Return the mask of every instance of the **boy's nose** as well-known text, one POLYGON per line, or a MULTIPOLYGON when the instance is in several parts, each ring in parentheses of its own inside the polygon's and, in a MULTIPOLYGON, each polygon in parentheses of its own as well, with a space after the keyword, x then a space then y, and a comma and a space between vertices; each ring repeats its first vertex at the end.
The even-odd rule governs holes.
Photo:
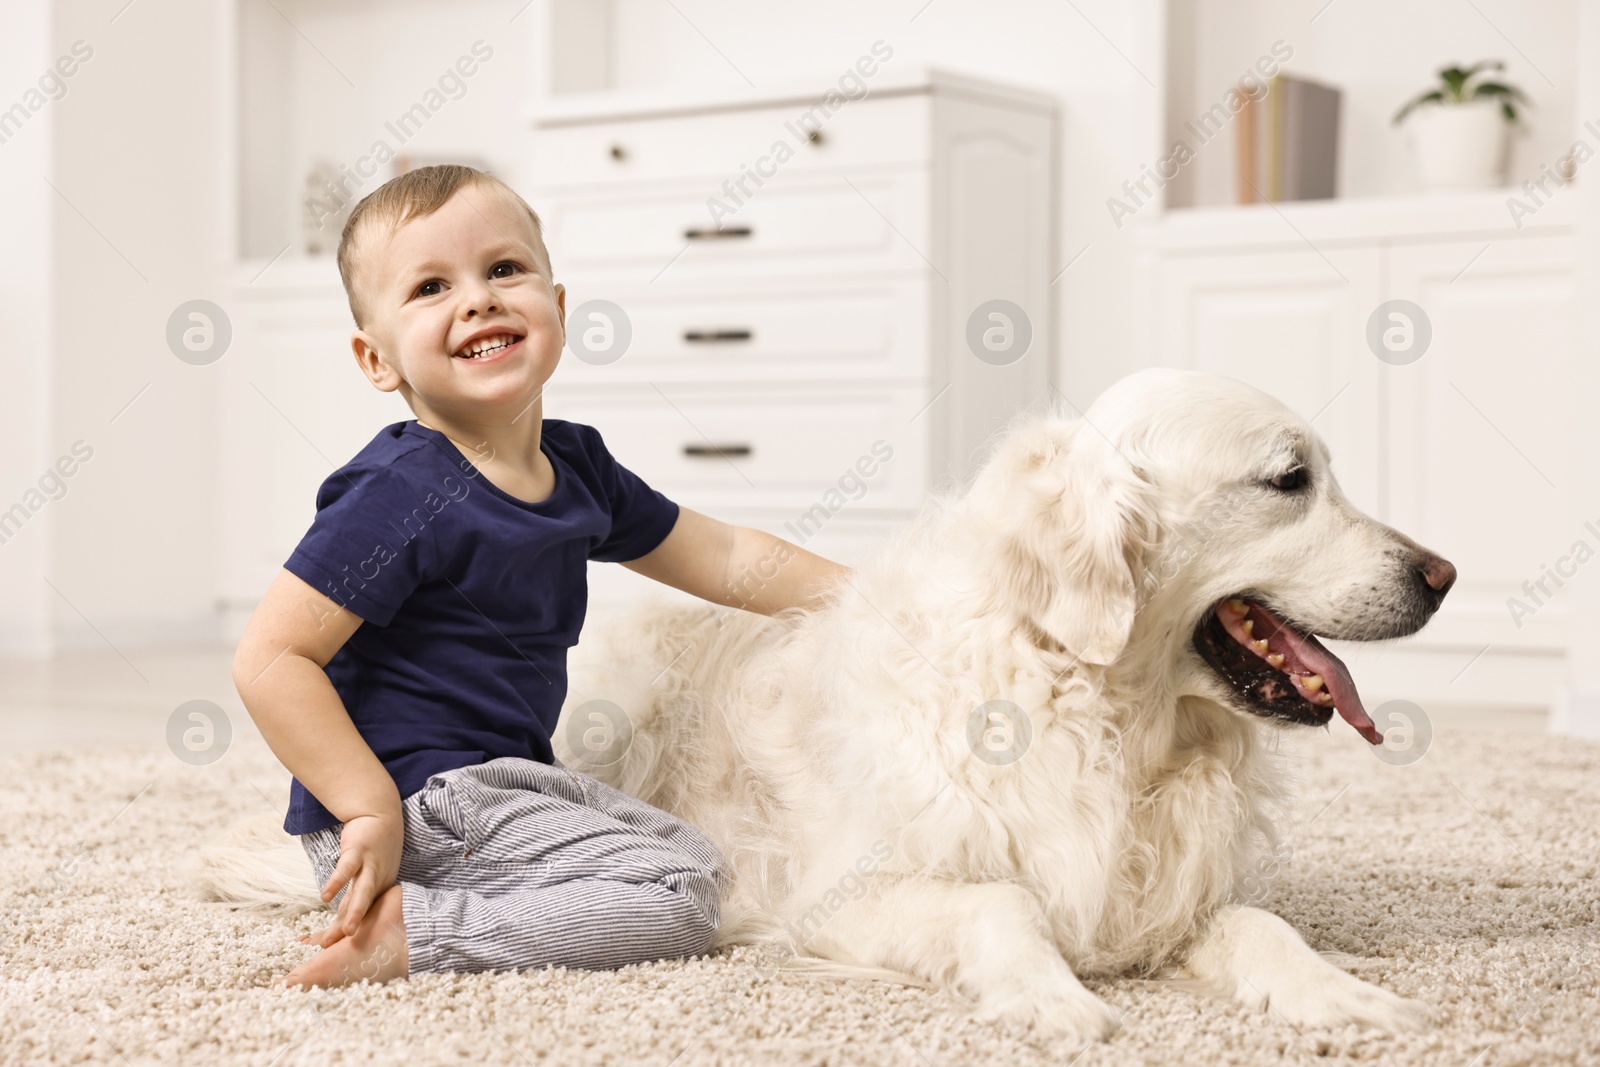
POLYGON ((466 317, 470 318, 477 315, 496 312, 500 309, 491 291, 485 290, 480 293, 468 294, 466 305, 466 317))

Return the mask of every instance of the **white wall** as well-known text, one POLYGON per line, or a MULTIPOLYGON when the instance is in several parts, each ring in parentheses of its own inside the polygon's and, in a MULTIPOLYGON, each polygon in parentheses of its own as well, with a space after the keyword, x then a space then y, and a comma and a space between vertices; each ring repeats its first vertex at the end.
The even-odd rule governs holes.
POLYGON ((56 538, 50 580, 61 590, 51 606, 63 645, 101 648, 162 641, 200 641, 214 637, 217 581, 214 484, 215 390, 211 374, 176 359, 164 340, 168 316, 184 300, 221 297, 215 253, 221 171, 218 157, 217 4, 208 0, 137 3, 122 10, 62 1, 53 4, 52 56, 68 53, 79 39, 94 50, 53 110, 55 141, 50 172, 64 199, 55 209, 53 304, 43 302, 31 313, 54 318, 53 364, 52 427, 44 447, 52 458, 81 437, 94 455, 71 479, 68 496, 52 506, 56 538))
MULTIPOLYGON (((0 616, 0 654, 40 656, 49 652, 49 622, 55 596, 40 576, 54 573, 51 548, 59 501, 46 503, 35 512, 25 499, 55 458, 58 443, 48 403, 51 366, 51 227, 56 210, 55 195, 43 179, 48 172, 57 102, 49 102, 29 114, 0 147, 0 205, 4 205, 3 240, 6 255, 0 256, 0 375, 5 383, 0 406, 0 512, 21 504, 20 529, 8 524, 0 548, 0 602, 7 609, 0 616)), ((42 4, 9 11, 0 41, 0 108, 9 110, 54 62, 48 9, 42 4)))
MULTIPOLYGON (((1557 699, 1550 723, 1553 732, 1600 739, 1600 587, 1592 580, 1573 583, 1569 605, 1567 686, 1557 699)), ((1586 460, 1573 464, 1573 483, 1563 497, 1569 506, 1568 529, 1577 529, 1600 513, 1600 470, 1595 467, 1593 419, 1581 416, 1568 427, 1568 453, 1586 460)), ((1590 172, 1576 182, 1575 192, 1579 213, 1578 284, 1580 293, 1600 293, 1600 184, 1590 172)), ((1600 396, 1600 302, 1591 298, 1580 303, 1580 320, 1575 326, 1574 380, 1569 384, 1574 396, 1585 399, 1600 396)), ((1578 81, 1578 109, 1581 116, 1600 120, 1600 5, 1591 1, 1583 5, 1578 34, 1581 76, 1578 81)), ((1600 166, 1592 159, 1585 167, 1600 166)), ((1587 402, 1578 408, 1587 414, 1587 402)))
MULTIPOLYGON (((1527 112, 1528 130, 1514 139, 1510 171, 1517 183, 1537 175, 1541 162, 1551 164, 1569 148, 1576 133, 1577 31, 1579 0, 1405 0, 1295 0, 1173 0, 1192 9, 1194 62, 1186 112, 1174 117, 1179 125, 1207 110, 1279 39, 1294 50, 1285 72, 1326 82, 1344 90, 1338 186, 1341 197, 1368 197, 1409 193, 1418 188, 1408 153, 1404 128, 1391 125, 1392 114, 1406 101, 1434 84, 1440 66, 1501 58, 1507 65, 1501 76, 1527 93, 1536 105, 1527 112)), ((1234 203, 1233 128, 1223 136, 1207 144, 1191 166, 1198 205, 1234 203)))

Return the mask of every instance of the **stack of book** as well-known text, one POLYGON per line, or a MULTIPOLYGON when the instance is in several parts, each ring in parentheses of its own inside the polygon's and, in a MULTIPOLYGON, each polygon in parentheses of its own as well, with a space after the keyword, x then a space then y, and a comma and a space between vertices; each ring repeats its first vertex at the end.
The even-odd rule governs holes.
POLYGON ((1333 198, 1336 193, 1341 92, 1333 87, 1280 73, 1273 78, 1265 94, 1254 98, 1241 87, 1246 103, 1237 116, 1237 199, 1239 203, 1333 198))

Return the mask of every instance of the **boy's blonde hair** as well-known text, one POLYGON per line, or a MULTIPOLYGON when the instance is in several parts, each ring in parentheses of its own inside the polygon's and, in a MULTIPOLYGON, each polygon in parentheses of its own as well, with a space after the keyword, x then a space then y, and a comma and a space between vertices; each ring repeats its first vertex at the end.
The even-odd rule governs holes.
POLYGON ((537 254, 542 257, 544 270, 550 271, 549 253, 543 242, 541 221, 532 208, 511 188, 493 175, 465 165, 445 164, 416 168, 390 180, 357 203, 343 229, 337 253, 337 264, 353 317, 358 328, 363 328, 365 316, 355 277, 364 238, 375 227, 386 224, 389 234, 408 221, 435 213, 461 188, 471 185, 481 185, 500 192, 525 211, 533 227, 537 254))

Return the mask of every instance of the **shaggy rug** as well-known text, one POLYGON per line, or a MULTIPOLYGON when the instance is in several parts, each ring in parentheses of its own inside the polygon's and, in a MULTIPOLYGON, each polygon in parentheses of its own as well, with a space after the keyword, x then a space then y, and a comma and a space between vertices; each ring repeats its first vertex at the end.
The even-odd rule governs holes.
POLYGON ((1368 979, 1440 1008, 1439 1026, 1427 1034, 1390 1036, 1357 1029, 1307 1030, 1215 1000, 1126 980, 1086 983, 1122 1011, 1125 1026, 1113 1039, 1081 1053, 967 1019, 951 996, 916 987, 792 976, 752 949, 604 972, 551 970, 485 975, 421 975, 404 982, 307 993, 267 986, 312 951, 292 938, 323 924, 321 913, 263 916, 196 899, 183 877, 183 863, 197 846, 237 820, 283 809, 288 778, 257 737, 244 736, 215 764, 191 767, 164 748, 13 756, 0 766, 0 1062, 7 1064, 591 1064, 965 1064, 1258 1063, 1268 1062, 1483 1065, 1600 1063, 1600 892, 1595 877, 1600 855, 1600 745, 1521 735, 1438 731, 1420 760, 1396 766, 1381 761, 1349 730, 1286 737, 1284 744, 1304 756, 1305 782, 1295 825, 1275 870, 1262 871, 1264 903, 1368 979))

